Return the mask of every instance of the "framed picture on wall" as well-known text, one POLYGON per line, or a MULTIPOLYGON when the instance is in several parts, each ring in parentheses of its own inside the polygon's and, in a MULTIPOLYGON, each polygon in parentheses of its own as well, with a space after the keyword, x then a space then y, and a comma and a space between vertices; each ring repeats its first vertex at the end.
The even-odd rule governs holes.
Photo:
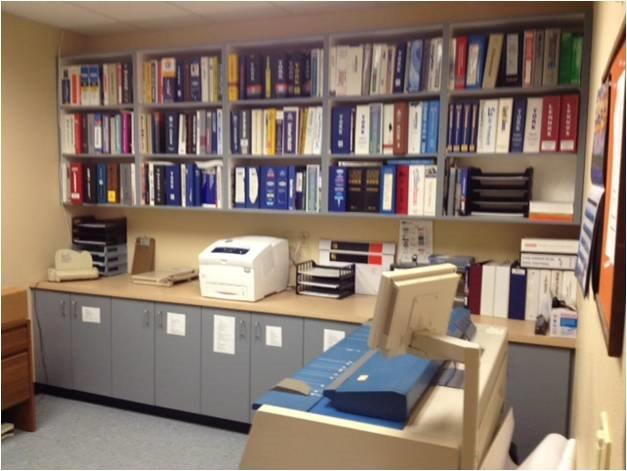
POLYGON ((610 64, 608 77, 609 85, 608 138, 605 165, 605 203, 602 215, 601 252, 598 260, 599 280, 596 300, 601 322, 610 356, 618 356, 622 354, 625 319, 625 96, 625 44, 624 38, 610 64))

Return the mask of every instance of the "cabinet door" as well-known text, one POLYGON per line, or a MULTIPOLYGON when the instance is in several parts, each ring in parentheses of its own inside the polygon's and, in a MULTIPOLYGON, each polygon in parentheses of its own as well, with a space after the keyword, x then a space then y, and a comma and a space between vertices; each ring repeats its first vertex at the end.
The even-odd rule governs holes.
POLYGON ((37 290, 34 294, 34 305, 35 345, 37 365, 36 378, 37 382, 54 386, 66 388, 72 388, 71 326, 70 321, 70 295, 63 293, 37 290))
POLYGON ((514 409, 516 424, 512 441, 517 445, 519 458, 523 461, 543 438, 550 433, 558 433, 569 437, 568 422, 570 403, 571 350, 565 349, 510 343, 509 348, 507 392, 507 401, 514 409))
POLYGON ((73 377, 73 389, 106 396, 111 396, 111 298, 81 295, 71 295, 72 311, 72 333, 71 337, 73 377))
POLYGON ((169 408, 196 413, 200 413, 200 389, 201 329, 200 308, 180 305, 160 304, 155 304, 156 320, 157 324, 155 332, 155 399, 156 405, 169 408))
POLYGON ((251 364, 251 394, 250 398, 252 402, 271 388, 282 379, 290 376, 303 367, 303 318, 252 314, 253 333, 251 364))
POLYGON ((120 299, 112 299, 112 395, 117 398, 154 405, 155 401, 154 384, 154 367, 155 363, 154 354, 154 306, 153 302, 136 301, 120 299))
POLYGON ((354 324, 308 319, 304 319, 304 363, 306 364, 320 355, 329 348, 359 327, 359 325, 354 324))
POLYGON ((202 392, 201 407, 202 413, 210 416, 243 422, 248 422, 250 417, 250 347, 251 315, 247 313, 206 309, 202 309, 202 392))

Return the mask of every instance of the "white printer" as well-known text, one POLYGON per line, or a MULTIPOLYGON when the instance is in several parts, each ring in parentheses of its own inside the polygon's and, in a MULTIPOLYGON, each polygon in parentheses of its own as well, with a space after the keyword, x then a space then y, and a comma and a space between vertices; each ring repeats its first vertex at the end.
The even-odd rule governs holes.
POLYGON ((215 242, 199 254, 199 277, 201 296, 235 300, 256 301, 272 293, 284 290, 287 286, 289 273, 289 256, 288 241, 284 239, 262 236, 245 236, 221 240, 215 242))

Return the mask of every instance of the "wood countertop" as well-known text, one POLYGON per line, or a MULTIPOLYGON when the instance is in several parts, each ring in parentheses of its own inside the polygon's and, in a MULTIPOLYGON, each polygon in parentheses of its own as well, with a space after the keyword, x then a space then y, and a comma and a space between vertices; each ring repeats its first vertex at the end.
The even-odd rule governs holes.
MULTIPOLYGON (((42 281, 32 284, 30 288, 70 293, 101 296, 197 306, 203 307, 299 317, 315 319, 360 324, 367 322, 373 316, 376 297, 358 294, 339 300, 297 295, 292 288, 275 294, 256 302, 232 301, 201 297, 198 281, 182 283, 169 288, 141 285, 132 283, 129 274, 92 280, 63 282, 61 283, 42 281)), ((472 321, 479 323, 508 328, 508 342, 559 348, 575 349, 575 339, 536 335, 534 331, 534 322, 472 315, 472 321)))

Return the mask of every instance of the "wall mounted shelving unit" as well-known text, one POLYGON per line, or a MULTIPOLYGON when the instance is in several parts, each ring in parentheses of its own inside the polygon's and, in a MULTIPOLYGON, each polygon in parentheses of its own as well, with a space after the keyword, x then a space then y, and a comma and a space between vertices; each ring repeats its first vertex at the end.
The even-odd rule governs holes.
MULTIPOLYGON (((580 224, 585 158, 592 20, 590 12, 546 17, 525 17, 477 22, 448 23, 393 30, 382 30, 255 42, 235 42, 219 45, 206 45, 177 49, 141 50, 110 54, 63 57, 58 60, 59 71, 71 64, 129 61, 133 64, 133 103, 111 106, 59 106, 60 157, 66 161, 133 161, 136 165, 136 202, 141 203, 141 165, 148 160, 182 161, 219 159, 223 162, 221 208, 128 205, 112 204, 83 204, 89 207, 111 207, 239 213, 401 219, 414 218, 432 220, 575 226, 580 224), (531 87, 501 87, 492 89, 448 90, 449 40, 461 34, 520 31, 527 29, 539 29, 555 27, 584 34, 580 84, 531 87), (446 149, 448 104, 456 100, 506 97, 511 96, 541 96, 577 92, 580 97, 577 153, 538 153, 476 154, 448 153, 446 149), (398 214, 328 212, 328 167, 338 160, 378 160, 413 157, 431 157, 436 159, 438 169, 437 182, 437 211, 435 217, 398 214), (441 85, 439 91, 363 96, 330 96, 329 91, 329 59, 331 46, 393 41, 441 36, 443 40, 441 85), (331 144, 330 128, 332 107, 337 104, 360 104, 423 100, 439 100, 440 109, 437 154, 408 155, 401 157, 386 155, 335 155, 330 152, 331 144), (529 165, 534 167, 534 199, 556 198, 555 188, 561 189, 556 196, 572 198, 574 205, 574 221, 570 223, 531 221, 525 218, 490 216, 448 216, 443 213, 444 177, 448 158, 467 164, 475 160, 490 169, 515 171, 529 165), (306 97, 228 100, 227 85, 227 58, 230 53, 269 52, 276 50, 295 50, 307 48, 324 48, 323 97, 306 97), (323 106, 322 155, 290 155, 268 156, 232 154, 230 146, 230 112, 237 109, 275 107, 283 106, 323 106), (278 163, 318 163, 322 166, 321 212, 290 211, 232 208, 232 178, 234 166, 248 163, 259 165, 278 163), (139 147, 139 114, 151 111, 213 109, 222 109, 222 135, 223 151, 221 155, 141 154, 139 147), (167 56, 190 57, 201 55, 220 56, 221 100, 211 102, 180 102, 163 104, 143 103, 142 63, 146 60, 167 56), (64 113, 79 111, 117 111, 134 110, 134 153, 129 155, 111 154, 66 154, 61 150, 62 118, 64 113)), ((62 91, 60 79, 58 89, 60 104, 62 91)), ((75 205, 63 202, 68 207, 75 205)))

